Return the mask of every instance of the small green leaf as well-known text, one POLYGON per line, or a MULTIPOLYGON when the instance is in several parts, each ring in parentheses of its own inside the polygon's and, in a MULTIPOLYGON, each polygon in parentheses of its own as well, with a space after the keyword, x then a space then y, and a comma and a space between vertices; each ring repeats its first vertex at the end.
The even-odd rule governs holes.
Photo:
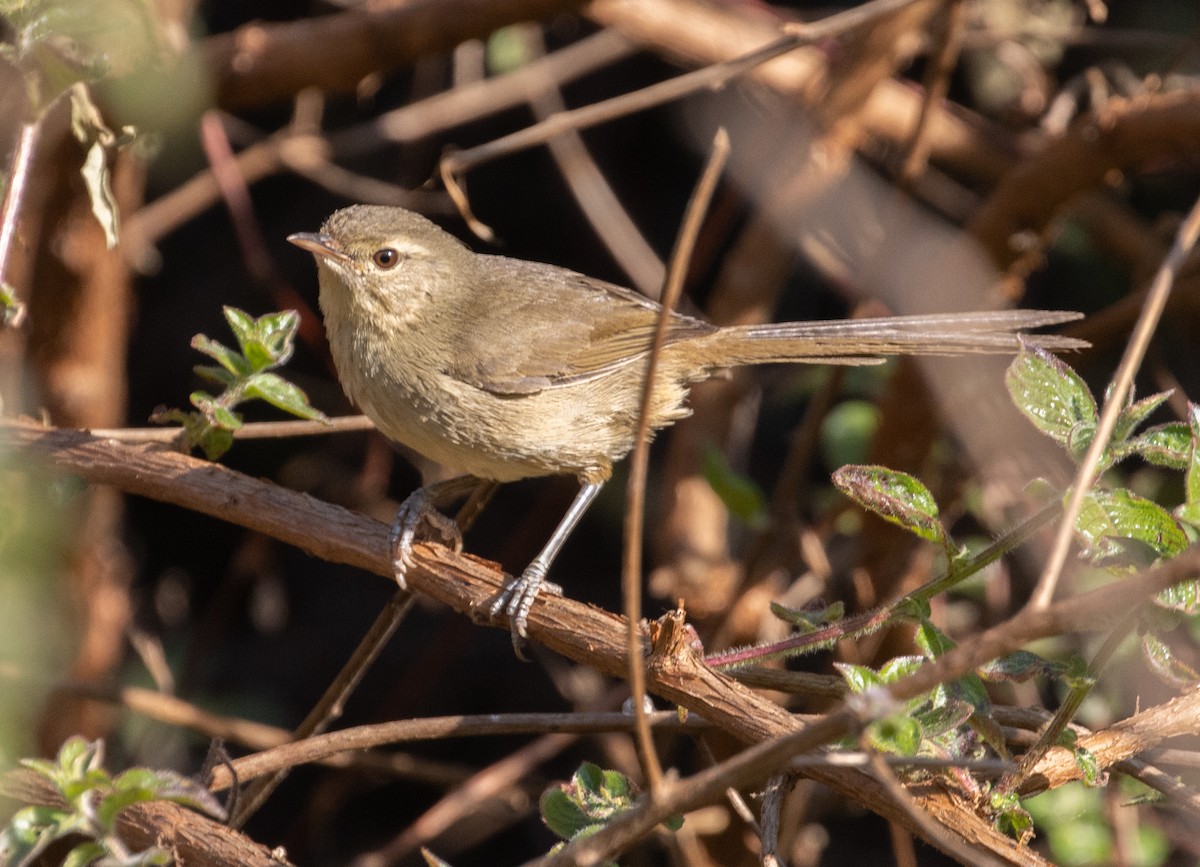
POLYGON ((839 601, 828 606, 818 607, 814 609, 791 609, 774 602, 770 602, 770 610, 774 616, 796 627, 803 633, 811 632, 831 622, 837 621, 843 617, 845 607, 843 602, 839 601))
POLYGON ((978 675, 988 682, 998 682, 1023 683, 1036 676, 1047 675, 1056 670, 1050 662, 1028 651, 1017 651, 989 662, 978 669, 978 675))
POLYGON ((1168 684, 1181 689, 1194 687, 1200 680, 1200 674, 1175 655, 1169 646, 1152 633, 1148 632, 1142 635, 1141 644, 1143 656, 1149 664, 1152 671, 1168 684))
POLYGON ((1187 424, 1180 422, 1172 422, 1147 429, 1141 434, 1127 441, 1124 447, 1127 451, 1138 454, 1149 463, 1171 469, 1182 470, 1188 466, 1192 436, 1187 424))
POLYGON ((926 619, 918 627, 914 635, 914 642, 927 659, 935 659, 955 647, 955 643, 943 632, 926 619))
POLYGON ((245 352, 247 344, 256 340, 255 327, 255 319, 244 311, 231 306, 224 306, 222 310, 240 348, 245 352))
POLYGON ((1015 793, 996 790, 991 795, 990 803, 995 819, 995 826, 998 831, 1014 838, 1021 845, 1026 845, 1034 836, 1034 824, 1032 816, 1022 806, 1019 798, 1015 793))
POLYGON ((1040 347, 1026 345, 1009 366, 1005 377, 1006 385, 1015 405, 1040 430, 1066 447, 1074 439, 1077 446, 1082 440, 1078 429, 1080 425, 1094 427, 1097 421, 1097 408, 1095 400, 1081 377, 1061 360, 1040 347))
POLYGON ((1200 405, 1189 402, 1188 406, 1189 426, 1189 446, 1187 452, 1187 468, 1185 479, 1184 503, 1174 511, 1176 517, 1194 527, 1200 527, 1200 405))
POLYGON ((570 840, 584 828, 592 824, 594 820, 564 791, 562 786, 552 786, 543 793, 539 802, 539 807, 542 820, 550 830, 564 840, 570 840))
POLYGON ((967 702, 959 699, 951 699, 939 706, 932 706, 913 715, 919 722, 925 738, 930 739, 937 738, 955 730, 966 723, 975 712, 975 708, 967 702))
POLYGON ((1148 546, 1160 557, 1169 558, 1183 551, 1188 546, 1188 538, 1174 518, 1162 507, 1125 489, 1094 489, 1085 496, 1083 508, 1076 522, 1076 529, 1086 542, 1093 559, 1112 557, 1125 549, 1117 543, 1121 540, 1134 540, 1148 546))
MULTIPOLYGON (((237 377, 243 377, 251 373, 251 364, 240 354, 203 334, 196 334, 191 341, 191 347, 209 356, 215 360, 227 371, 237 377)), ((200 368, 196 367, 198 373, 200 368)))
POLYGON ((202 391, 192 392, 189 399, 192 405, 202 412, 211 424, 224 430, 234 431, 240 428, 243 424, 241 417, 220 403, 218 399, 202 391))
POLYGON ((865 732, 868 740, 875 749, 886 753, 905 756, 915 755, 919 750, 923 735, 920 723, 913 717, 898 714, 870 723, 865 732))
POLYGON ((257 397, 280 409, 302 418, 327 421, 326 416, 310 404, 307 396, 302 389, 273 373, 261 372, 248 377, 244 386, 244 394, 249 398, 257 397))
POLYGON ((946 531, 938 519, 938 507, 930 491, 913 476, 883 467, 866 465, 849 465, 839 469, 831 476, 835 486, 861 506, 927 540, 937 543, 948 552, 952 551, 952 544, 946 531))
POLYGON ((597 765, 590 762, 583 762, 573 776, 573 782, 582 792, 598 795, 604 792, 604 771, 597 765))
POLYGON ((1200 582, 1192 579, 1173 586, 1157 594, 1154 602, 1161 607, 1187 614, 1193 614, 1200 613, 1200 582))
POLYGON ((1082 747, 1076 746, 1073 751, 1075 763, 1081 774, 1082 780, 1086 786, 1091 787, 1107 785, 1107 774, 1102 771, 1094 754, 1082 747))
POLYGON ((99 860, 109 854, 108 849, 98 842, 90 841, 78 845, 71 849, 62 862, 62 867, 86 867, 94 862, 99 860))
POLYGON ((749 478, 734 471, 729 465, 724 453, 710 443, 705 446, 701 456, 701 471, 706 481, 732 515, 753 529, 760 529, 766 526, 768 518, 765 498, 760 488, 749 478))
POLYGON ((234 440, 232 432, 224 428, 208 427, 202 432, 197 440, 193 445, 201 447, 209 461, 216 461, 232 447, 234 440))
POLYGON ((902 655, 890 659, 879 669, 878 674, 880 681, 885 684, 893 683, 917 671, 925 662, 924 657, 902 655))
POLYGON ((1119 414, 1112 437, 1113 442, 1119 443, 1128 439, 1136 429, 1142 425, 1149 417, 1155 411, 1172 395, 1173 391, 1160 392, 1135 402, 1132 401, 1133 394, 1130 390, 1130 402, 1119 414))
POLYGON ((862 693, 871 687, 883 685, 883 681, 875 671, 867 666, 846 663, 834 662, 834 666, 846 681, 852 693, 862 693))

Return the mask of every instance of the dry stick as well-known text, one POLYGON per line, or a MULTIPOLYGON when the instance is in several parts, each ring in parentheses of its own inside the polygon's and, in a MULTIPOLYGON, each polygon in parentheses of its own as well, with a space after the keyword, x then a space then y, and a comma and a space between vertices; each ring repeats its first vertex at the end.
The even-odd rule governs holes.
MULTIPOLYGON (((636 723, 630 715, 620 712, 598 712, 524 713, 461 715, 404 720, 356 726, 270 747, 232 761, 233 772, 239 780, 251 779, 303 764, 324 762, 336 756, 394 744, 465 737, 487 737, 528 734, 593 734, 630 731, 636 723)), ((652 714, 651 724, 656 728, 667 731, 700 732, 710 729, 712 725, 694 716, 683 722, 674 711, 663 711, 652 714)), ((211 788, 216 791, 229 787, 234 781, 228 770, 219 766, 214 772, 211 788)))
POLYGON ((20 210, 25 192, 40 126, 36 121, 22 124, 8 175, 8 179, 0 209, 0 286, 7 284, 11 257, 16 235, 17 216, 20 210))
POLYGON ((574 841, 557 855, 537 862, 542 865, 590 864, 612 855, 653 828, 666 817, 697 804, 712 802, 729 787, 751 783, 793 756, 850 734, 864 723, 895 708, 896 703, 905 701, 975 670, 980 665, 1019 648, 1033 640, 1072 629, 1091 627, 1113 611, 1127 610, 1150 595, 1200 574, 1200 545, 1194 545, 1175 558, 1120 582, 1037 610, 1025 608, 1013 618, 971 638, 891 686, 851 697, 824 717, 800 730, 751 746, 725 762, 682 781, 665 785, 660 795, 632 809, 589 838, 574 841))
POLYGON ((898 182, 901 189, 909 189, 926 170, 932 145, 929 133, 934 115, 934 110, 945 98, 949 88, 950 79, 960 54, 966 22, 966 4, 961 0, 947 0, 945 13, 944 34, 936 54, 928 68, 924 83, 925 92, 916 124, 907 146, 907 151, 898 175, 898 182))
MULTIPOLYGON (((305 420, 245 423, 241 428, 232 432, 235 439, 255 439, 318 435, 374 430, 374 425, 366 416, 355 415, 332 418, 325 422, 305 420)), ((85 431, 98 438, 135 443, 140 442, 169 443, 179 438, 179 427, 160 427, 156 428, 140 428, 92 429, 85 431)))
MULTIPOLYGON (((1085 680, 1083 684, 1073 686, 1065 699, 1057 709, 1050 723, 1043 729, 1034 745, 1025 752, 1018 768, 1001 782, 1000 789, 1005 792, 1016 790, 1032 774, 1046 752, 1053 746, 1059 743, 1060 737, 1091 690, 1091 684, 1085 680)), ((1088 665, 1088 673, 1093 683, 1112 656, 1136 624, 1141 615, 1141 606, 1134 606, 1107 637, 1088 665)))
POLYGON ((636 734, 651 797, 662 787, 662 772, 650 734, 645 705, 645 678, 641 629, 641 562, 643 542, 645 491, 649 460, 650 411, 659 361, 672 311, 679 299, 703 219, 730 152, 729 136, 723 127, 714 136, 710 157, 687 205, 684 219, 668 268, 661 300, 661 307, 647 362, 628 481, 622 583, 627 623, 627 648, 629 656, 629 682, 637 725, 636 734))
MULTIPOLYGON (((595 162, 578 132, 573 131, 548 141, 548 150, 585 216, 611 255, 643 294, 656 298, 664 283, 665 267, 623 207, 612 188, 595 162)), ((547 78, 530 82, 529 104, 539 122, 566 109, 561 91, 553 80, 547 78)), ((532 39, 543 54, 545 49, 539 31, 531 29, 532 39)))
MULTIPOLYGON (((406 589, 399 589, 379 614, 339 673, 318 702, 293 733, 293 740, 300 741, 324 731, 330 723, 341 716, 346 701, 360 683, 415 602, 415 594, 406 589)), ((287 768, 257 782, 242 798, 237 811, 230 823, 235 827, 241 827, 283 781, 288 772, 287 768)), ((455 519, 461 532, 466 532, 497 489, 497 483, 485 482, 473 492, 455 519)))
POLYGON ((1028 604, 1033 610, 1041 610, 1050 605, 1069 552, 1076 520, 1081 511, 1084 498, 1099 475, 1101 458, 1108 445, 1119 415, 1124 406, 1134 377, 1140 365, 1167 301, 1176 277, 1200 235, 1200 199, 1198 199, 1179 228, 1171 249, 1157 273, 1147 294, 1142 311, 1111 385, 1091 443, 1080 465, 1069 500, 1044 570, 1028 604))
MULTIPOLYGON (((329 687, 309 713, 293 732, 293 740, 300 741, 320 733, 342 714, 345 702, 357 686, 415 602, 415 594, 403 589, 398 591, 386 605, 329 687)), ((272 775, 258 780, 239 798, 237 809, 229 824, 236 828, 241 828, 283 781, 291 768, 285 768, 272 775)))
POLYGON ((456 177, 490 161, 542 143, 564 132, 583 129, 672 101, 706 88, 716 88, 756 67, 797 48, 843 33, 878 17, 912 4, 915 0, 873 0, 857 7, 832 15, 813 23, 788 25, 786 35, 758 49, 731 60, 719 62, 633 92, 552 116, 546 120, 482 145, 449 154, 440 162, 439 171, 451 195, 459 202, 462 195, 456 177))
MULTIPOLYGON (((26 449, 60 471, 76 473, 89 481, 183 507, 262 532, 322 558, 390 577, 385 526, 356 513, 204 461, 148 445, 134 446, 97 439, 81 432, 48 429, 27 423, 0 425, 0 445, 26 449)), ((765 741, 793 731, 804 722, 685 655, 657 660, 648 675, 656 692, 670 701, 687 706, 743 741, 765 744, 737 760, 732 777, 726 765, 711 778, 702 777, 680 790, 671 785, 663 816, 722 794, 728 786, 765 778, 793 753, 820 745, 856 724, 853 713, 816 723, 783 744, 765 741)), ((1200 547, 1193 547, 1173 560, 1128 579, 1057 604, 1044 612, 1025 611, 1012 621, 973 637, 891 689, 902 699, 930 690, 1030 641, 1070 629, 1091 630, 1147 596, 1200 574, 1200 547)), ((530 612, 530 630, 535 639, 569 658, 589 665, 606 674, 620 677, 627 672, 627 653, 617 637, 623 628, 617 616, 565 598, 540 600, 530 612)), ((483 610, 509 577, 492 564, 423 543, 414 547, 418 568, 409 578, 414 587, 465 614, 483 610)), ((1023 850, 1016 850, 957 800, 933 791, 920 796, 954 832, 995 852, 1028 863, 1041 860, 1023 850)), ((817 768, 810 775, 889 818, 905 816, 871 778, 851 769, 817 768)), ((627 822, 655 824, 660 819, 636 812, 627 822)), ((659 622, 677 633, 682 627, 669 617, 659 622)), ((1002 721, 1022 716, 1006 710, 1002 721)))

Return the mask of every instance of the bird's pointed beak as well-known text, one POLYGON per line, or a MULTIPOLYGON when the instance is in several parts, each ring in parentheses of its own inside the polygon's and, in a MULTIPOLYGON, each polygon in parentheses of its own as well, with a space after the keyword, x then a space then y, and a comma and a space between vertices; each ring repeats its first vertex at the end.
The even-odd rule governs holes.
POLYGON ((317 233, 301 232, 288 235, 287 240, 291 243, 310 252, 316 256, 347 262, 350 257, 339 248, 332 237, 324 233, 317 233))

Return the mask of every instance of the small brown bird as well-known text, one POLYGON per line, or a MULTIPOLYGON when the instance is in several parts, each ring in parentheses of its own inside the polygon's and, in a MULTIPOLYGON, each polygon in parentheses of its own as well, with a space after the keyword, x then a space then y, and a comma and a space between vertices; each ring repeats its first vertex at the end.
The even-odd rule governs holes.
MULTIPOLYGON (((386 436, 434 460, 479 478, 503 482, 534 476, 573 474, 583 487, 544 549, 498 599, 491 612, 506 612, 515 639, 525 636, 528 613, 553 559, 620 459, 632 450, 649 348, 661 307, 631 291, 557 266, 476 253, 425 218, 400 208, 358 205, 334 212, 318 233, 296 233, 287 240, 313 253, 318 263, 320 302, 332 352, 345 392, 386 436)), ((649 412, 652 428, 661 428, 689 414, 685 401, 690 384, 736 365, 776 363, 871 364, 893 354, 1014 353, 1024 340, 1057 350, 1086 346, 1080 340, 1044 335, 1018 337, 1016 331, 1079 319, 1075 312, 1011 311, 721 327, 674 312, 670 316, 649 412)), ((416 490, 400 507, 390 537, 397 581, 403 587, 417 530, 424 521, 458 547, 461 543, 455 524, 435 509, 439 497, 466 490, 460 479, 416 490)))

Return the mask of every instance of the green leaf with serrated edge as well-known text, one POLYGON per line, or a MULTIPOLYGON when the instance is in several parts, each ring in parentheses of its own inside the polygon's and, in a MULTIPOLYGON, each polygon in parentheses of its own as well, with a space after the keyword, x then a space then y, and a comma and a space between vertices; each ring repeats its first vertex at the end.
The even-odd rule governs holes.
POLYGON ((627 776, 618 771, 612 770, 604 770, 604 789, 610 798, 619 799, 629 799, 633 793, 633 788, 627 776))
POLYGON ((1076 529, 1091 549, 1107 554, 1112 552, 1112 546, 1104 544, 1109 540, 1132 539, 1147 545, 1161 557, 1169 558, 1183 551, 1188 545, 1188 538, 1174 518, 1162 507, 1125 489, 1094 489, 1085 495, 1083 508, 1076 522, 1076 529))
POLYGON ((244 311, 232 306, 224 306, 222 310, 227 322, 240 347, 244 353, 247 343, 256 340, 255 329, 255 319, 244 311))
POLYGON ((1188 465, 1192 435, 1187 424, 1180 422, 1171 422, 1150 428, 1127 441, 1124 448, 1134 451, 1150 464, 1177 470, 1185 469, 1188 465))
POLYGON ((989 682, 1023 683, 1037 676, 1048 675, 1057 670, 1052 663, 1028 651, 1017 651, 986 663, 977 670, 980 677, 989 682))
POLYGON ((1143 655, 1153 672, 1165 682, 1176 688, 1187 688, 1195 686, 1200 680, 1200 674, 1177 657, 1169 647, 1150 631, 1141 636, 1141 647, 1143 655))
POLYGON ((1082 424, 1095 426, 1098 416, 1096 402, 1083 380, 1069 366, 1042 348, 1025 344, 1005 373, 1005 382, 1014 404, 1040 430, 1066 447, 1076 426, 1082 424))
POLYGON ((861 693, 870 687, 883 685, 883 681, 874 670, 866 666, 834 662, 834 666, 846 681, 852 693, 861 693))
POLYGON ((596 794, 602 793, 604 786, 604 772, 598 765, 588 762, 583 762, 573 776, 573 782, 581 791, 596 794))
POLYGON ((706 444, 701 456, 701 472, 710 487, 733 516, 754 529, 763 528, 767 522, 766 499, 761 490, 751 479, 734 471, 729 465, 724 454, 711 444, 706 444))
POLYGON ((276 366, 286 363, 290 358, 294 349, 294 339, 300 323, 300 316, 294 309, 265 314, 255 322, 255 330, 257 339, 267 350, 273 359, 276 366))
POLYGON ((878 671, 878 675, 882 683, 887 684, 896 682, 918 670, 926 662, 922 656, 897 656, 887 661, 878 671))
POLYGON ((1113 442, 1121 442, 1127 440, 1149 417, 1156 410, 1173 394, 1173 390, 1157 393, 1137 401, 1132 402, 1132 389, 1130 395, 1131 402, 1123 409, 1119 415, 1111 438, 1113 442))
POLYGON ((583 828, 594 822, 571 797, 559 786, 553 786, 543 793, 539 802, 539 809, 543 823, 554 833, 565 840, 570 840, 583 828))
POLYGON ((259 398, 286 412, 304 419, 328 421, 324 413, 312 406, 303 390, 274 373, 262 372, 251 375, 245 382, 243 393, 248 398, 259 398))
POLYGON ((860 505, 889 521, 906 529, 922 538, 937 543, 949 552, 952 546, 948 534, 938 519, 938 507, 930 491, 913 476, 883 467, 866 465, 848 465, 834 472, 831 479, 837 488, 860 505))
POLYGON ((927 659, 935 659, 955 647, 955 643, 943 632, 926 619, 918 627, 914 635, 914 642, 927 659))
POLYGON ((248 375, 252 372, 250 363, 240 354, 203 334, 196 334, 190 342, 191 347, 209 356, 215 360, 227 371, 237 377, 243 377, 248 375))
POLYGON ((1200 612, 1200 582, 1189 580, 1173 586, 1162 591, 1155 596, 1155 602, 1158 606, 1190 615, 1200 612))

